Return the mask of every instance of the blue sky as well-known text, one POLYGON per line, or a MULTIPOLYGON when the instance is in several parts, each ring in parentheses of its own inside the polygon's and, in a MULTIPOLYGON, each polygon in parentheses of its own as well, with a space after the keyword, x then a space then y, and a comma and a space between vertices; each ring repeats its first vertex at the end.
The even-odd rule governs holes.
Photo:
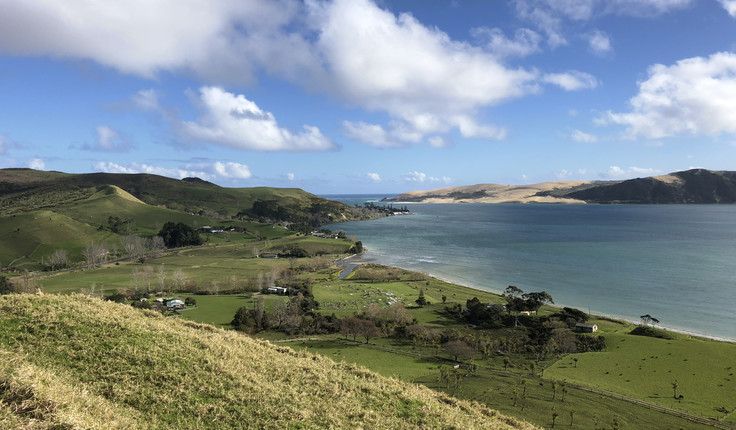
POLYGON ((393 194, 406 191, 483 183, 525 184, 557 180, 627 179, 700 167, 718 170, 736 170, 736 0, 376 0, 191 0, 69 1, 0 0, 0 168, 22 167, 69 172, 153 173, 177 178, 197 176, 227 187, 273 186, 298 187, 317 194, 360 193, 393 194))

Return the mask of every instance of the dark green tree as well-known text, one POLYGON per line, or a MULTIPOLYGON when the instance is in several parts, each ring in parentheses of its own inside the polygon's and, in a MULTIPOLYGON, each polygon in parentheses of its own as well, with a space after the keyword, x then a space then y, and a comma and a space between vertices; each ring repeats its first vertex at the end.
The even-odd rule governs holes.
POLYGON ((509 314, 513 311, 517 312, 523 310, 524 301, 522 298, 523 291, 515 286, 508 286, 505 290, 503 296, 507 303, 506 308, 509 314))
POLYGON ((201 245, 202 241, 198 232, 188 225, 180 222, 178 223, 166 222, 158 234, 164 241, 165 245, 169 248, 196 245, 201 245))
POLYGON ((0 295, 4 295, 9 294, 14 292, 14 289, 11 283, 8 279, 7 277, 0 275, 0 295))
POLYGON ((252 311, 245 307, 240 307, 236 312, 231 324, 236 330, 244 332, 250 334, 255 333, 257 328, 257 324, 254 316, 252 311))
POLYGON ((424 295, 424 293, 423 289, 420 289, 419 296, 415 301, 419 307, 424 307, 427 303, 427 301, 424 295))
POLYGON ((534 311, 538 314, 538 311, 541 306, 545 304, 553 304, 554 302, 550 294, 544 291, 540 292, 534 292, 522 295, 522 299, 524 300, 524 306, 527 310, 534 311))

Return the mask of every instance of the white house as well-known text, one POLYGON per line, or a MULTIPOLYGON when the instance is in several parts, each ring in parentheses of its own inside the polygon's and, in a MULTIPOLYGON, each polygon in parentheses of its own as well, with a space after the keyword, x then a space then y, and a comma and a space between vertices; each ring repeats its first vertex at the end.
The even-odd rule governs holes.
POLYGON ((173 299, 175 300, 170 300, 166 302, 166 305, 168 309, 182 309, 186 308, 186 304, 182 301, 178 299, 173 299))
POLYGON ((597 325, 594 324, 576 323, 575 327, 577 332, 581 332, 592 333, 597 332, 598 328, 597 325))

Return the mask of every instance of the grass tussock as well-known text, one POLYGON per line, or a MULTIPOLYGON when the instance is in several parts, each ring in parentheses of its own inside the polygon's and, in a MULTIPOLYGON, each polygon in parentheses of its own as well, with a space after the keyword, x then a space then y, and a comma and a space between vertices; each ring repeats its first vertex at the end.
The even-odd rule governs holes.
POLYGON ((528 424, 502 416, 482 405, 457 400, 422 387, 380 376, 361 367, 278 346, 206 325, 176 320, 83 296, 27 295, 0 296, 0 428, 362 428, 533 428, 528 424))

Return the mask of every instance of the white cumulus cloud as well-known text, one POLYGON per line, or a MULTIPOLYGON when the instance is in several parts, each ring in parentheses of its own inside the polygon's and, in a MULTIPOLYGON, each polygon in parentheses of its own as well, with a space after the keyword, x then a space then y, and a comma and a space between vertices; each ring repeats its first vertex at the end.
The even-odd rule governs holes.
POLYGON ((143 110, 147 110, 156 111, 161 110, 159 103, 159 95, 157 91, 152 89, 146 90, 141 90, 132 96, 133 103, 139 108, 143 110))
POLYGON ((197 121, 182 121, 178 129, 185 138, 197 141, 202 141, 238 149, 265 151, 324 151, 336 148, 335 143, 321 133, 317 127, 305 125, 300 133, 294 133, 279 126, 273 114, 262 110, 253 102, 242 95, 236 95, 218 87, 200 87, 198 101, 203 113, 197 121))
POLYGON ((85 144, 80 148, 84 150, 112 152, 118 152, 125 151, 131 148, 132 146, 131 142, 122 134, 116 130, 106 125, 101 125, 95 128, 96 138, 96 143, 92 145, 85 144))
POLYGON ((541 36, 532 30, 524 28, 516 30, 513 38, 508 38, 501 29, 495 28, 480 27, 471 30, 471 34, 476 38, 485 43, 487 49, 493 54, 501 58, 510 57, 524 57, 541 51, 539 44, 541 40, 541 36))
POLYGON ((289 181, 293 181, 295 178, 295 174, 293 173, 287 173, 286 176, 289 181))
MULTIPOLYGON (((299 39, 281 28, 299 15, 299 4, 291 0, 272 1, 260 0, 241 1, 235 0, 208 1, 148 0, 133 0, 122 2, 99 2, 91 0, 71 0, 62 2, 51 1, 3 2, 3 12, 0 16, 0 52, 25 55, 48 55, 60 57, 91 59, 124 72, 150 78, 165 70, 188 69, 203 77, 218 80, 247 82, 253 79, 253 66, 260 61, 258 56, 275 47, 300 46, 299 39), (258 39, 262 40, 259 51, 252 47, 258 39), (250 50, 253 55, 241 55, 250 50)), ((296 62, 303 59, 297 55, 273 56, 273 63, 296 62)))
POLYGON ((556 85, 567 91, 576 91, 586 89, 591 89, 596 87, 598 83, 595 77, 587 73, 578 71, 571 71, 564 73, 558 73, 548 74, 543 77, 543 81, 547 83, 556 85))
POLYGON ((565 28, 573 26, 566 25, 569 21, 584 22, 609 14, 624 15, 638 17, 656 16, 687 7, 692 4, 693 0, 512 0, 517 16, 535 26, 547 36, 547 43, 553 48, 568 44, 565 28))
POLYGON ((381 176, 377 173, 368 173, 366 174, 367 178, 376 183, 381 182, 382 180, 381 176))
POLYGON ((224 179, 249 179, 252 175, 247 165, 233 162, 223 162, 218 161, 211 163, 203 163, 191 164, 176 168, 170 168, 135 162, 124 165, 113 162, 97 162, 92 167, 97 171, 108 173, 123 173, 128 174, 147 173, 179 179, 190 177, 198 177, 205 180, 224 179))
POLYGON ((728 12, 730 16, 736 18, 736 0, 720 0, 720 2, 724 8, 728 12))
POLYGON ((44 160, 40 158, 33 158, 35 159, 31 159, 28 163, 28 167, 35 170, 45 170, 46 166, 44 160))
POLYGON ((656 175, 662 172, 658 170, 650 168, 630 167, 624 169, 618 166, 611 166, 606 173, 601 175, 608 179, 628 179, 636 177, 647 177, 656 175))
POLYGON ((443 133, 457 127, 467 137, 499 138, 500 134, 491 126, 481 124, 470 128, 460 124, 476 123, 474 118, 478 109, 536 91, 535 80, 536 72, 508 68, 501 64, 493 54, 470 44, 453 40, 439 29, 425 26, 410 14, 396 15, 380 8, 368 0, 337 0, 329 3, 312 4, 312 14, 319 26, 319 36, 316 45, 326 62, 331 78, 329 91, 338 97, 369 110, 387 112, 394 121, 401 122, 408 129, 422 136, 435 133, 443 133))
POLYGON ((444 176, 440 178, 427 175, 426 173, 417 171, 413 171, 409 173, 402 176, 406 182, 427 183, 444 183, 446 184, 452 182, 451 178, 444 176))
POLYGON ((213 163, 213 168, 217 175, 224 178, 239 179, 249 179, 252 175, 247 165, 233 162, 218 162, 213 163))
POLYGON ((599 30, 595 30, 595 31, 588 35, 588 41, 590 50, 594 53, 600 55, 604 54, 612 50, 610 39, 608 35, 603 32, 599 30))
POLYGON ((386 148, 390 148, 404 146, 406 142, 402 142, 401 139, 385 130, 382 125, 374 124, 370 124, 360 121, 356 122, 348 121, 343 121, 343 129, 346 137, 371 146, 386 148))
POLYGON ((571 139, 577 142, 586 143, 593 143, 598 141, 598 136, 584 132, 576 129, 570 135, 571 139))
POLYGON ((716 135, 722 133, 736 133, 736 53, 723 52, 714 54, 709 57, 696 57, 682 60, 670 66, 658 64, 650 67, 648 79, 639 83, 639 93, 628 101, 632 110, 622 113, 608 112, 597 121, 602 124, 619 124, 627 127, 627 135, 631 137, 641 136, 652 139, 656 139, 681 135, 716 135))

